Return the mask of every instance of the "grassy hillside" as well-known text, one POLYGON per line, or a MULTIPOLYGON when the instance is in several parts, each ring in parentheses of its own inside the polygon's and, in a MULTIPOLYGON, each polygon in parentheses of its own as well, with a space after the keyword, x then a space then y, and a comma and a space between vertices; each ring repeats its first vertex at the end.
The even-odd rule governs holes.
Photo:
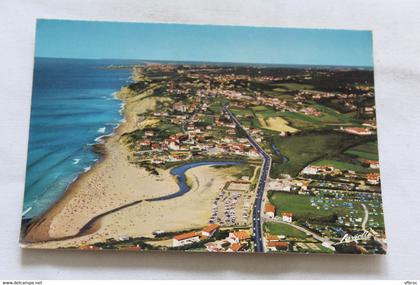
POLYGON ((282 173, 286 173, 294 176, 298 174, 304 167, 310 163, 320 159, 333 159, 335 158, 344 151, 353 146, 363 143, 366 139, 366 138, 338 132, 309 132, 287 137, 283 137, 273 136, 271 140, 274 145, 280 150, 281 154, 287 157, 288 161, 284 163, 275 160, 274 159, 270 176, 274 178, 278 177, 282 173))

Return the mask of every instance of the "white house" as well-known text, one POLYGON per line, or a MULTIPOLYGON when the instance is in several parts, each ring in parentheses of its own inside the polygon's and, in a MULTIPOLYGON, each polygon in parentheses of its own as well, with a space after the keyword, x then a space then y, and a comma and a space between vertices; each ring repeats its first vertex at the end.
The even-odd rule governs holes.
POLYGON ((174 247, 181 246, 193 243, 198 242, 200 241, 200 237, 198 233, 194 232, 189 232, 187 233, 186 233, 174 236, 172 240, 172 244, 174 247))
POLYGON ((251 236, 249 232, 245 231, 235 231, 237 232, 233 232, 229 233, 229 236, 227 240, 232 244, 235 243, 239 243, 246 240, 251 238, 251 236))
POLYGON ((265 212, 266 217, 270 219, 274 218, 275 214, 275 206, 269 203, 268 202, 265 206, 264 212, 265 212))
POLYGON ((289 212, 282 212, 281 215, 283 221, 286 222, 291 223, 292 221, 293 213, 289 212))
POLYGON ((176 141, 171 141, 168 146, 170 148, 168 149, 175 150, 179 150, 180 148, 178 144, 177 145, 176 141))
POLYGON ((155 134, 155 132, 153 131, 146 131, 145 134, 146 137, 153 137, 155 134))
POLYGON ((313 166, 308 166, 304 168, 301 173, 304 174, 312 175, 317 174, 319 169, 317 168, 319 167, 313 166))

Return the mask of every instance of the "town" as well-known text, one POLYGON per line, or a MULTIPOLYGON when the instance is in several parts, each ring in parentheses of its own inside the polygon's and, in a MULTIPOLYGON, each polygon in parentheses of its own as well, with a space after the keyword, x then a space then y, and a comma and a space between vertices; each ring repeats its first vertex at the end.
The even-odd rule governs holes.
POLYGON ((147 113, 136 116, 136 130, 122 135, 120 141, 130 152, 129 161, 157 176, 162 169, 170 169, 190 162, 211 161, 219 162, 228 161, 248 165, 247 170, 235 179, 227 181, 212 202, 212 212, 202 229, 188 229, 175 233, 156 231, 155 236, 138 239, 126 238, 108 243, 120 248, 129 247, 148 249, 178 249, 217 252, 254 252, 260 243, 265 252, 373 253, 386 253, 380 182, 372 69, 294 67, 199 65, 150 63, 133 66, 133 82, 124 90, 127 98, 153 100, 147 113), (347 243, 339 243, 345 235, 359 235, 368 231, 368 238, 347 243), (256 233, 262 229, 262 237, 256 233))

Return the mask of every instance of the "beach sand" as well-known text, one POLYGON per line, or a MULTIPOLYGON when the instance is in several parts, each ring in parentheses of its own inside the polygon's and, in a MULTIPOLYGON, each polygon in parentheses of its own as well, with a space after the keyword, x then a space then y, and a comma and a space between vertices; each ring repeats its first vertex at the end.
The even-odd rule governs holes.
MULTIPOLYGON (((191 190, 185 194, 176 198, 164 201, 142 202, 106 215, 96 221, 92 226, 94 232, 73 238, 39 243, 28 244, 27 247, 34 248, 55 248, 78 247, 99 242, 103 242, 110 238, 117 239, 124 236, 139 237, 153 237, 153 232, 157 230, 169 232, 201 228, 207 225, 212 212, 212 203, 215 198, 228 180, 233 179, 232 175, 232 171, 226 171, 227 168, 234 170, 234 167, 230 166, 223 168, 214 168, 210 166, 201 166, 187 170, 186 175, 192 183, 191 190)), ((66 223, 65 219, 61 219, 59 223, 66 223)), ((58 226, 64 226, 64 224, 60 224, 54 219, 58 226)))

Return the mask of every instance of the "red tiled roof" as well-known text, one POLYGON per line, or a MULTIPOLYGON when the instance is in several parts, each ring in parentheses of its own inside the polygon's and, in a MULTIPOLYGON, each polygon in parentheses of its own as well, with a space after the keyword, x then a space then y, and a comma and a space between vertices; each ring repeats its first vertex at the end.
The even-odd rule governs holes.
POLYGON ((293 215, 293 213, 289 212, 281 212, 281 216, 283 216, 292 217, 293 215))
POLYGON ((230 247, 231 250, 235 252, 241 249, 241 245, 238 243, 233 243, 230 247))
POLYGON ((271 212, 275 213, 275 206, 269 203, 268 202, 265 206, 265 212, 271 212))
POLYGON ((234 232, 233 235, 240 240, 242 240, 249 239, 250 237, 250 233, 245 231, 236 231, 238 232, 234 232))
POLYGON ((364 160, 365 163, 370 164, 379 164, 379 161, 375 160, 364 160))
POLYGON ((127 247, 121 248, 121 250, 130 251, 140 251, 143 249, 139 246, 131 246, 127 247))
POLYGON ((289 243, 288 242, 276 241, 270 241, 267 243, 267 247, 288 247, 289 243))
POLYGON ((269 241, 278 241, 279 240, 278 236, 274 235, 270 235, 265 238, 269 241))
POLYGON ((380 174, 376 173, 369 173, 365 176, 369 179, 378 179, 380 176, 380 174))
POLYGON ((189 232, 187 233, 186 233, 174 236, 173 239, 179 240, 183 240, 188 239, 199 235, 195 232, 189 232))
POLYGON ((209 224, 208 226, 202 229, 203 232, 207 232, 210 233, 215 230, 221 227, 220 226, 219 224, 209 224))

